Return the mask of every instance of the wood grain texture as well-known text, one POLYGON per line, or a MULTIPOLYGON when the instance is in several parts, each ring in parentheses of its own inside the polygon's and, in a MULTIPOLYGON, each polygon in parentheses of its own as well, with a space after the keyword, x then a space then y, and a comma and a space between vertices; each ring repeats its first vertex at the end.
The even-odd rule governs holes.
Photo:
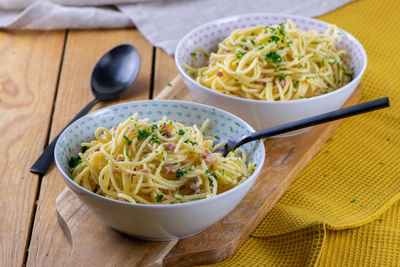
MULTIPOLYGON (((95 108, 99 108, 117 103, 136 100, 148 99, 150 92, 150 81, 152 66, 153 48, 136 29, 125 29, 123 30, 101 30, 79 31, 70 31, 67 37, 64 57, 51 129, 50 140, 56 135, 77 112, 93 98, 90 91, 89 84, 91 73, 95 64, 103 54, 115 46, 124 43, 133 44, 139 51, 142 63, 140 73, 132 87, 117 100, 99 104, 95 108)), ((43 178, 30 246, 27 266, 62 266, 66 263, 72 248, 58 225, 56 211, 56 198, 65 186, 63 181, 54 164, 43 178)))
POLYGON ((177 76, 178 70, 175 64, 173 55, 168 55, 166 52, 159 48, 156 49, 155 63, 154 74, 153 97, 159 94, 167 85, 172 80, 177 76))
POLYGON ((0 209, 2 213, 0 219, 0 265, 5 266, 21 266, 24 262, 27 242, 30 235, 31 223, 36 200, 39 181, 39 176, 30 173, 29 169, 35 158, 43 149, 45 143, 50 122, 50 116, 59 73, 59 67, 61 63, 62 51, 65 35, 65 31, 48 32, 0 31, 0 147, 0 209))
MULTIPOLYGON (((227 258, 237 250, 288 188, 298 175, 312 158, 323 146, 328 139, 343 121, 336 121, 328 124, 316 126, 306 133, 288 138, 282 138, 270 139, 265 142, 267 154, 266 161, 260 174, 254 185, 249 192, 236 208, 224 218, 197 235, 181 240, 175 245, 162 261, 164 266, 188 266, 218 262, 227 258)), ((61 214, 68 214, 65 210, 69 210, 69 214, 75 212, 74 205, 81 205, 79 200, 70 198, 67 201, 63 198, 71 194, 67 188, 58 201, 57 207, 66 226, 72 233, 77 226, 83 228, 88 224, 87 216, 92 216, 84 206, 79 206, 79 211, 84 220, 71 219, 61 214)), ((160 98, 194 100, 180 78, 175 78, 172 83, 173 87, 167 86, 156 98, 160 98)), ((90 240, 94 243, 101 242, 95 235, 87 231, 79 234, 72 234, 72 240, 73 247, 85 240, 90 240)), ((146 259, 147 263, 152 263, 151 257, 147 254, 148 244, 152 245, 155 250, 161 245, 157 242, 145 242, 141 259, 135 251, 134 264, 143 263, 142 259, 146 259)), ((102 253, 92 255, 102 262, 107 262, 107 264, 114 265, 107 250, 103 249, 102 253)), ((358 102, 361 97, 361 88, 358 88, 346 105, 352 105, 358 102)), ((90 226, 104 228, 100 221, 90 226)), ((131 239, 129 246, 141 241, 131 239)), ((119 243, 119 249, 124 249, 122 243, 119 243)), ((159 258, 154 258, 155 262, 159 262, 159 258)))
POLYGON ((65 189, 57 199, 57 210, 61 223, 66 234, 70 241, 75 240, 71 255, 66 266, 78 266, 84 263, 85 266, 98 266, 100 262, 101 265, 124 266, 162 266, 163 259, 178 241, 168 242, 158 242, 154 243, 131 239, 106 226, 91 214, 87 210, 79 200, 74 196, 70 190, 65 189), (93 237, 101 237, 101 242, 94 242, 93 237), (84 224, 80 223, 85 220, 84 224))

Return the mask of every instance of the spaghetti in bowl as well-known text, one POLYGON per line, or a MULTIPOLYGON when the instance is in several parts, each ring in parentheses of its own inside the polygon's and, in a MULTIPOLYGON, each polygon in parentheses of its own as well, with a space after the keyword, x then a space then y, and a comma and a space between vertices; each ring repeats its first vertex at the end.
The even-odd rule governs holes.
POLYGON ((215 159, 209 148, 214 137, 239 136, 254 131, 248 124, 235 116, 222 110, 204 105, 181 101, 166 101, 142 101, 122 104, 94 112, 84 117, 67 128, 60 137, 55 150, 56 163, 68 186, 93 213, 108 225, 117 230, 142 239, 153 240, 168 240, 185 237, 201 231, 226 215, 237 205, 253 184, 263 164, 265 152, 262 142, 255 142, 243 147, 243 152, 224 159, 218 158, 219 164, 215 164, 215 159), (249 170, 248 175, 232 175, 232 159, 237 166, 249 170), (127 178, 139 180, 141 176, 144 193, 130 194, 136 190, 137 183, 128 183, 127 178), (70 166, 70 159, 78 155, 83 163, 70 166), (234 178, 236 182, 228 183, 223 179, 234 178), (218 184, 221 179, 220 192, 212 183, 218 184), (188 151, 190 156, 191 160, 183 159, 188 151), (118 149, 118 141, 121 150, 111 150, 113 145, 118 149), (212 190, 207 191, 205 185, 215 190, 215 195, 212 190), (229 166, 223 166, 225 160, 229 161, 229 166), (169 188, 169 182, 177 186, 169 188), (196 197, 193 199, 184 199, 188 196, 196 197), (93 177, 88 177, 88 173, 93 172, 93 177), (248 160, 242 159, 245 153, 248 160), (82 153, 82 144, 86 150, 82 153), (152 181, 157 187, 150 185, 152 181), (203 124, 208 118, 208 124, 203 124), (179 182, 183 187, 179 188, 179 182))
POLYGON ((347 100, 357 86, 366 67, 366 54, 360 43, 351 35, 333 25, 309 18, 288 15, 270 14, 251 14, 222 19, 200 26, 185 36, 178 45, 175 55, 176 64, 185 83, 197 98, 202 102, 214 105, 229 111, 243 118, 258 130, 274 126, 337 109, 347 100))

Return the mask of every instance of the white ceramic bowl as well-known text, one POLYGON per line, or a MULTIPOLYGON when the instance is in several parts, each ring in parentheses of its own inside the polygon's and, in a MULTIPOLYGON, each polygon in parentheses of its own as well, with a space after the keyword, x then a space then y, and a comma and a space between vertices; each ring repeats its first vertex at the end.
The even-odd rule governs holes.
MULTIPOLYGON (((191 58, 190 53, 198 48, 202 48, 209 52, 216 51, 219 42, 223 41, 233 30, 262 24, 271 26, 272 25, 281 23, 288 19, 292 19, 299 29, 308 31, 314 29, 322 33, 331 25, 322 21, 305 17, 291 15, 275 14, 247 14, 225 18, 210 22, 195 29, 190 32, 179 42, 175 54, 175 62, 180 73, 186 85, 200 102, 226 110, 235 114, 246 121, 257 130, 268 128, 337 109, 341 107, 351 95, 358 85, 367 65, 367 57, 364 49, 360 43, 351 35, 343 30, 339 29, 342 34, 342 38, 337 43, 337 47, 347 50, 350 60, 346 62, 349 66, 354 68, 354 79, 348 84, 330 93, 314 97, 297 100, 283 101, 263 101, 246 99, 227 95, 214 91, 198 83, 188 76, 182 66, 182 63, 191 64, 191 58)), ((202 54, 198 53, 196 57, 196 63, 198 67, 206 65, 206 60, 202 54)), ((299 133, 304 131, 296 131, 299 133)))
POLYGON ((61 135, 55 147, 55 162, 67 185, 75 194, 91 211, 95 215, 106 224, 119 231, 141 239, 162 241, 186 237, 198 233, 227 215, 241 200, 253 184, 260 172, 265 158, 265 151, 263 143, 259 141, 250 143, 242 147, 248 152, 250 161, 257 164, 256 170, 246 181, 230 190, 214 197, 181 204, 159 205, 132 204, 109 199, 91 192, 78 185, 69 178, 68 160, 72 155, 76 155, 81 149, 80 143, 94 138, 95 129, 100 126, 108 128, 116 126, 134 113, 138 113, 138 118, 148 118, 152 121, 162 119, 163 116, 187 125, 201 125, 207 117, 212 122, 206 131, 207 135, 223 137, 232 136, 240 136, 255 131, 247 123, 235 116, 225 111, 204 105, 190 102, 166 100, 148 100, 121 104, 102 109, 89 114, 70 125, 61 135))

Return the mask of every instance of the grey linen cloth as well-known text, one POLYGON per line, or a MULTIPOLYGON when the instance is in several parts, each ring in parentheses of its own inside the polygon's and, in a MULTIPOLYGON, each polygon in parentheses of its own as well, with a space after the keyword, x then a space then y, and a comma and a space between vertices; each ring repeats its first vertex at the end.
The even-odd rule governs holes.
POLYGON ((169 54, 173 54, 175 48, 180 39, 188 32, 197 26, 216 19, 234 15, 249 13, 280 13, 293 14, 311 17, 318 16, 338 8, 353 0, 238 0, 82 0, 57 0, 47 1, 25 0, 0 0, 0 28, 19 29, 37 29, 41 30, 64 29, 123 28, 136 26, 141 33, 155 46, 163 49, 169 54))

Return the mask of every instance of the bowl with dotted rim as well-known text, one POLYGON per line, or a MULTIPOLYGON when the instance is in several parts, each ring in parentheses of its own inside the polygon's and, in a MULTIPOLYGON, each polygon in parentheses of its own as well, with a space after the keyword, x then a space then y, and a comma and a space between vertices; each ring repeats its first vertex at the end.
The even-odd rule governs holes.
POLYGON ((210 198, 184 203, 164 205, 160 204, 149 205, 128 203, 110 199, 96 194, 82 187, 71 180, 68 165, 68 159, 81 151, 81 143, 94 139, 95 128, 101 127, 110 128, 115 127, 135 113, 139 113, 137 119, 149 118, 149 121, 161 120, 163 116, 188 126, 196 125, 201 126, 206 119, 210 119, 210 123, 205 131, 205 135, 217 136, 221 138, 228 137, 238 137, 255 131, 252 127, 236 116, 218 108, 192 102, 169 100, 146 100, 120 104, 101 109, 86 115, 72 124, 64 130, 57 142, 54 154, 56 164, 66 184, 72 191, 89 209, 96 216, 106 224, 121 232, 140 239, 159 241, 172 240, 187 237, 202 231, 222 218, 235 208, 251 187, 259 174, 265 160, 265 149, 262 141, 255 141, 241 147, 247 152, 249 162, 258 164, 255 171, 246 181, 227 191, 210 198))
MULTIPOLYGON (((232 31, 241 28, 246 28, 261 25, 266 25, 270 26, 281 23, 289 19, 293 21, 298 29, 305 31, 315 30, 319 33, 323 33, 332 25, 323 21, 306 17, 283 14, 258 13, 254 14, 246 14, 224 18, 209 22, 194 29, 183 37, 178 44, 175 53, 175 63, 183 80, 198 101, 224 109, 238 116, 246 121, 257 130, 265 129, 338 109, 345 103, 357 87, 365 71, 367 64, 367 55, 362 45, 354 36, 342 29, 338 29, 342 37, 335 43, 338 49, 345 49, 349 56, 344 62, 348 67, 354 69, 354 77, 352 81, 339 89, 315 97, 284 101, 265 101, 248 99, 226 95, 210 89, 198 83, 189 76, 182 65, 184 63, 191 65, 191 53, 200 48, 210 52, 216 51, 219 43, 229 36, 232 31)), ((207 60, 202 53, 196 53, 195 60, 196 67, 205 66, 207 60)), ((284 137, 302 133, 310 128, 307 128, 279 136, 284 137)))

